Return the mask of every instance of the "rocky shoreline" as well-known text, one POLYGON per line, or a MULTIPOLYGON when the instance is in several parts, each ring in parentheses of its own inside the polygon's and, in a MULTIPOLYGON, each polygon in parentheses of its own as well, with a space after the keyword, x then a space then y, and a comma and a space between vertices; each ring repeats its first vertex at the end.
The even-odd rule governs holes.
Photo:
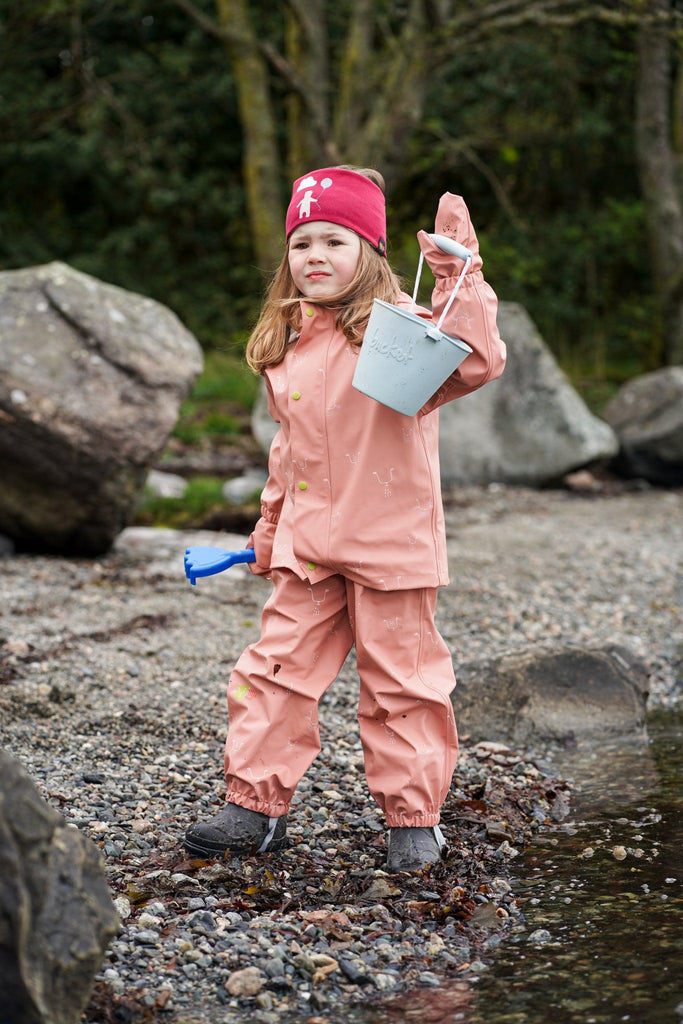
MULTIPOLYGON (((355 743, 335 737, 335 758, 322 757, 312 782, 306 779, 292 809, 291 847, 279 854, 214 863, 188 860, 177 843, 183 815, 152 825, 148 817, 107 823, 110 839, 97 822, 98 836, 110 861, 109 877, 123 921, 122 931, 113 942, 86 1020, 109 1020, 102 1004, 127 1007, 135 1019, 146 1020, 145 1011, 175 1010, 179 1020, 232 1022, 253 1019, 269 1024, 300 1015, 338 1013, 340 1007, 418 986, 438 986, 447 977, 475 977, 486 968, 486 958, 508 928, 523 925, 523 917, 507 880, 508 866, 531 832, 567 815, 566 790, 534 763, 512 752, 478 745, 461 758, 458 781, 444 809, 443 826, 451 841, 446 861, 417 875, 388 875, 384 870, 385 826, 366 794, 355 743), (341 758, 346 770, 339 780, 341 758)), ((172 775, 201 776, 203 765, 186 756, 180 765, 161 759, 158 781, 164 788, 172 775)))
MULTIPOLYGON (((471 983, 486 969, 487 956, 511 929, 533 944, 509 881, 510 867, 532 833, 565 828, 568 794, 541 750, 462 741, 462 753, 443 815, 449 851, 445 862, 416 876, 385 874, 385 826, 366 789, 355 715, 357 680, 352 656, 321 704, 322 751, 297 793, 290 820, 292 844, 284 853, 217 864, 187 861, 180 842, 188 823, 213 811, 222 797, 221 761, 226 721, 224 690, 231 664, 258 630, 259 611, 270 586, 239 567, 190 589, 181 576, 182 550, 189 539, 172 531, 134 530, 123 533, 113 553, 99 561, 23 556, 3 559, 0 598, 4 612, 0 635, 0 710, 5 748, 23 763, 50 804, 101 848, 122 927, 109 949, 83 1023, 160 1020, 194 1023, 335 1019, 345 1008, 455 977, 471 983)), ((672 559, 681 539, 681 492, 649 490, 587 496, 496 487, 461 489, 447 510, 452 583, 440 596, 439 623, 457 663, 538 644, 610 642, 626 645, 648 663, 652 703, 673 703, 681 648, 672 559)), ((218 537, 214 542, 236 547, 244 538, 218 537)))

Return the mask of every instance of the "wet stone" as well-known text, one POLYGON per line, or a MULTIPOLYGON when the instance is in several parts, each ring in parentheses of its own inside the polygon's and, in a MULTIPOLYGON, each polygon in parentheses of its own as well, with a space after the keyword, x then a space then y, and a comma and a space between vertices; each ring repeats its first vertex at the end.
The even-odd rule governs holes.
POLYGON ((273 958, 266 960, 261 966, 265 974, 270 978, 284 977, 285 971, 283 962, 275 956, 273 958))
POLYGON ((157 916, 144 911, 139 917, 137 921, 139 928, 144 929, 154 928, 161 924, 161 919, 157 916))
POLYGON ((338 962, 341 970, 348 980, 355 984, 366 984, 371 980, 366 971, 365 967, 359 965, 354 961, 340 957, 338 962))
POLYGON ((418 982, 421 986, 428 987, 436 987, 441 984, 441 980, 438 976, 431 972, 423 972, 418 975, 418 982))
POLYGON ((378 973, 373 975, 372 981, 373 980, 378 990, 383 991, 393 989, 397 984, 397 978, 391 974, 387 973, 378 973))
POLYGON ((211 912, 206 910, 191 914, 187 921, 188 927, 195 931, 202 932, 208 934, 214 933, 217 928, 215 917, 211 912))

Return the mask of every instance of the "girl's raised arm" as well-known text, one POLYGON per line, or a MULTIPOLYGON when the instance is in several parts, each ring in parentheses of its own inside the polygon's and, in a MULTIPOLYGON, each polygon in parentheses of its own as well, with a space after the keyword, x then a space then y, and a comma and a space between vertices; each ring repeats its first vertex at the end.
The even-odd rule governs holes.
MULTIPOLYGON (((465 202, 461 196, 446 193, 441 197, 435 223, 435 233, 453 238, 474 252, 474 258, 455 299, 442 325, 445 332, 466 342, 473 350, 422 409, 421 413, 427 413, 447 402, 472 392, 488 381, 500 376, 505 366, 506 347, 498 332, 496 318, 498 302, 494 292, 484 279, 478 241, 465 202)), ((432 299, 432 319, 437 322, 447 302, 463 266, 460 259, 441 250, 426 231, 420 231, 417 236, 422 251, 436 278, 432 299)))

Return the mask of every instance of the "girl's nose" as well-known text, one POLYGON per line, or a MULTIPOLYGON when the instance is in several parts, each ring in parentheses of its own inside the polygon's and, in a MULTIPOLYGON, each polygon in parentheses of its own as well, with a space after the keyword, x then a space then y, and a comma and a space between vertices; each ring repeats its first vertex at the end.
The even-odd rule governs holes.
POLYGON ((322 250, 316 247, 312 247, 309 251, 308 260, 315 263, 324 261, 324 254, 322 250))

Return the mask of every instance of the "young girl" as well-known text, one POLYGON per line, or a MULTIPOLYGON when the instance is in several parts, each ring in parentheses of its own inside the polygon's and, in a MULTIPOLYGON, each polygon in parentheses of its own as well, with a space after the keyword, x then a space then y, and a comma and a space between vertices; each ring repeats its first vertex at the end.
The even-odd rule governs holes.
MULTIPOLYGON (((383 180, 377 171, 344 166, 314 170, 295 181, 286 221, 287 248, 247 348, 249 366, 265 376, 270 412, 280 426, 270 451, 268 480, 262 495, 262 515, 250 539, 256 556, 253 572, 272 578, 274 589, 264 607, 261 638, 245 650, 235 666, 228 685, 229 726, 225 755, 227 803, 217 816, 188 830, 185 847, 195 856, 210 857, 283 848, 287 813, 296 786, 320 750, 317 705, 355 643, 360 684, 358 714, 368 787, 385 814, 389 829, 388 870, 415 870, 439 859, 445 842, 437 824, 456 763, 458 740, 450 697, 455 681, 450 654, 433 621, 438 587, 448 584, 446 544, 438 459, 438 406, 475 390, 503 372, 506 351, 496 329, 497 299, 483 278, 476 237, 463 198, 447 193, 440 200, 435 230, 464 244, 476 254, 442 328, 467 342, 473 351, 414 418, 397 413, 355 390, 351 383, 374 297, 407 308, 411 302, 387 264, 383 180)), ((441 251, 423 230, 418 241, 436 278, 432 311, 417 309, 424 318, 438 320, 463 264, 441 251)))

